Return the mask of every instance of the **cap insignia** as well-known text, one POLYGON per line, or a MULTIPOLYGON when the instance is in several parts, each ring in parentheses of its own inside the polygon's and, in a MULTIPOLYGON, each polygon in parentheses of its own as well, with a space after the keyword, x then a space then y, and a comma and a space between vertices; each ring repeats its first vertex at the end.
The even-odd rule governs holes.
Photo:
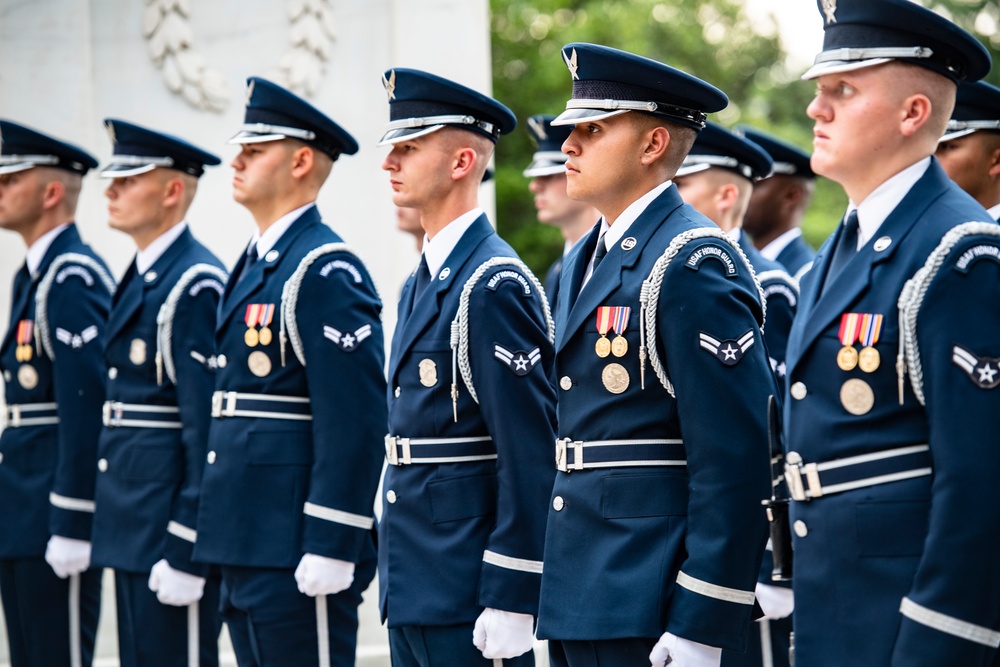
POLYGON ((826 19, 826 23, 828 24, 837 22, 835 14, 837 10, 837 0, 822 0, 822 6, 826 19))
POLYGON ((255 82, 252 80, 247 84, 246 95, 246 106, 250 107, 254 89, 255 82))
POLYGON ((389 100, 395 99, 395 92, 396 82, 395 84, 396 78, 395 71, 391 69, 390 74, 388 80, 383 74, 383 84, 385 88, 389 100))
POLYGON ((540 141, 546 141, 548 137, 543 122, 539 122, 535 117, 529 117, 528 123, 531 129, 540 141))
POLYGON ((563 51, 563 56, 573 80, 580 80, 577 72, 578 68, 578 56, 575 47, 568 58, 563 51))
POLYGON ((112 144, 117 144, 115 130, 112 122, 108 122, 106 125, 106 129, 109 137, 112 144))

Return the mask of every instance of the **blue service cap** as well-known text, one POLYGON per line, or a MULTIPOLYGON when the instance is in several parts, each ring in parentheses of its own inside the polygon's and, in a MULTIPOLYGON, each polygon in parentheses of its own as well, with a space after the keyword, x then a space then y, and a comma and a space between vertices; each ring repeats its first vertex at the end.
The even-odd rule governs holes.
POLYGON ((358 151, 358 144, 352 135, 323 113, 295 94, 265 79, 251 76, 247 81, 245 118, 239 132, 229 140, 229 144, 248 144, 274 141, 288 138, 295 139, 320 150, 335 160, 342 154, 353 155, 358 151))
POLYGON ((752 127, 743 125, 736 128, 735 133, 751 141, 766 151, 773 161, 773 174, 779 174, 797 176, 813 179, 816 174, 812 171, 810 161, 811 155, 799 147, 752 127))
POLYGON ((988 51, 976 38, 944 17, 909 0, 817 0, 817 5, 824 22, 824 49, 815 59, 814 64, 801 78, 812 79, 824 74, 843 72, 881 64, 893 60, 901 60, 932 70, 956 82, 963 80, 974 81, 981 79, 990 69, 991 59, 988 51))
POLYGON ((532 178, 565 173, 568 156, 562 152, 561 147, 573 130, 573 126, 552 126, 555 115, 537 114, 528 118, 527 123, 529 133, 537 147, 530 164, 522 173, 525 177, 532 178))
POLYGON ((939 141, 949 141, 972 133, 981 130, 1000 131, 1000 88, 981 81, 973 83, 961 83, 958 88, 955 108, 945 134, 939 141))
POLYGON ((451 126, 479 133, 496 142, 501 134, 506 134, 514 130, 518 122, 515 116, 506 106, 494 99, 462 85, 427 72, 412 69, 398 68, 384 72, 382 79, 389 100, 390 120, 378 145, 385 146, 426 135, 447 126, 451 126))
POLYGON ((572 43, 563 47, 562 55, 572 77, 572 95, 566 106, 566 110, 553 121, 553 125, 573 125, 581 122, 601 120, 630 111, 638 111, 660 117, 697 129, 704 127, 707 113, 720 111, 728 105, 728 98, 721 90, 693 76, 654 60, 605 46, 583 43, 572 43))
POLYGON ((772 173, 772 160, 766 151, 751 141, 738 135, 715 123, 709 122, 698 135, 692 147, 675 176, 679 178, 715 167, 730 170, 752 181, 763 179, 772 173))
POLYGON ((99 175, 103 178, 121 178, 145 173, 157 168, 170 168, 198 177, 203 174, 205 166, 214 166, 220 164, 220 158, 176 137, 155 131, 118 119, 104 119, 104 124, 113 145, 113 157, 99 175))
POLYGON ((63 169, 77 174, 84 175, 98 164, 95 158, 80 148, 26 127, 6 120, 0 120, 0 175, 14 173, 40 166, 44 166, 63 169))

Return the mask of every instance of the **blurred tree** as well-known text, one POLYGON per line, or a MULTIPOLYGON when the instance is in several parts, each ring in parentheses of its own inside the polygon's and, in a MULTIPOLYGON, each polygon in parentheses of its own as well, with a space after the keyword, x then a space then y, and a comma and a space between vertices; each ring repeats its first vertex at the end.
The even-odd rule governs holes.
MULTIPOLYGON (((491 0, 491 21, 495 96, 511 108, 522 124, 532 113, 560 113, 571 91, 571 79, 559 53, 564 44, 575 41, 599 43, 650 57, 698 76, 724 90, 730 98, 729 108, 711 118, 727 126, 748 123, 808 149, 811 145, 812 122, 804 113, 814 91, 814 83, 799 81, 800 70, 790 71, 774 25, 752 25, 743 9, 743 0, 629 0, 491 0)), ((498 144, 496 181, 499 231, 518 251, 532 269, 541 275, 562 250, 562 240, 557 230, 537 223, 527 180, 521 174, 534 149, 526 131, 521 128, 498 144)), ((1000 62, 1000 6, 996 0, 921 0, 979 36, 1000 62)), ((805 237, 817 247, 837 224, 845 208, 847 199, 838 185, 821 178, 804 226, 805 237)), ((1000 83, 1000 64, 987 77, 992 83, 1000 83)))

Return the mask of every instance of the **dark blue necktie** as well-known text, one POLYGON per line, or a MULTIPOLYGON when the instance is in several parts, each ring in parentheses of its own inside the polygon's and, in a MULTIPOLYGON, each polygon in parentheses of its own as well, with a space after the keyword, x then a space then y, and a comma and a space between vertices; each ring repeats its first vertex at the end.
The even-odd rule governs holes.
POLYGON ((599 238, 596 247, 593 264, 593 271, 596 271, 599 265, 607 253, 608 251, 604 239, 604 233, 602 233, 599 238))
POLYGON ((26 263, 15 275, 13 286, 13 299, 12 303, 16 304, 21 303, 27 293, 30 289, 32 279, 26 263))
POLYGON ((252 243, 245 254, 242 263, 237 280, 237 284, 239 284, 258 260, 258 255, 256 247, 256 243, 252 243))
POLYGON ((857 254, 857 247, 859 224, 856 208, 847 217, 834 251, 824 282, 824 291, 840 273, 851 258, 857 254))
POLYGON ((416 271, 415 280, 413 301, 414 305, 426 288, 430 281, 430 273, 425 256, 422 255, 420 263, 416 271))

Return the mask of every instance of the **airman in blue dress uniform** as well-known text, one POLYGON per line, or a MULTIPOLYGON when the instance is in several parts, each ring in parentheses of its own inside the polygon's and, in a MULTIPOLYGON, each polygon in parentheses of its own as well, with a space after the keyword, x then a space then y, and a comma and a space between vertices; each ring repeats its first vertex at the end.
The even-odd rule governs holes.
POLYGON ((383 511, 379 526, 379 579, 382 618, 388 624, 393 667, 535 665, 531 650, 541 576, 546 503, 553 479, 554 393, 548 380, 553 361, 551 319, 541 286, 510 246, 498 237, 478 203, 478 185, 500 135, 513 131, 517 120, 504 105, 467 87, 422 71, 397 68, 382 75, 389 100, 390 122, 380 145, 392 146, 382 165, 389 173, 395 204, 419 209, 426 237, 420 264, 403 289, 389 363, 389 435, 385 441, 388 466, 384 480, 383 511))
POLYGON ((958 80, 979 80, 990 68, 989 54, 976 38, 935 13, 907 0, 822 0, 817 3, 825 28, 824 48, 804 78, 816 80, 817 92, 807 111, 814 122, 813 170, 843 185, 850 202, 843 222, 819 250, 815 265, 803 278, 800 305, 789 340, 787 370, 790 395, 785 401, 786 477, 793 500, 790 514, 794 536, 795 662, 820 667, 850 664, 872 666, 991 665, 1000 644, 1000 582, 995 555, 1000 547, 1000 507, 994 494, 1000 459, 995 437, 1000 406, 998 359, 1000 355, 1000 229, 983 208, 949 179, 932 156, 951 114, 958 80))
MULTIPOLYGON (((779 263, 763 258, 742 229, 743 217, 756 182, 769 176, 774 168, 770 156, 758 145, 710 121, 699 134, 690 153, 685 159, 674 180, 683 199, 715 223, 740 245, 755 272, 766 299, 766 322, 763 333, 770 360, 779 388, 783 387, 787 339, 798 300, 798 284, 779 263)), ((771 579, 773 564, 768 544, 755 592, 766 615, 751 627, 746 652, 724 651, 721 665, 725 667, 788 665, 788 633, 791 627, 792 592, 789 585, 775 587, 771 579), (773 621, 780 620, 788 627, 777 647, 771 646, 774 633, 773 621)), ((781 470, 782 453, 779 440, 775 439, 772 453, 772 470, 781 470)))
POLYGON ((815 187, 815 175, 810 168, 810 155, 796 146, 749 126, 738 126, 737 132, 766 151, 773 160, 773 170, 771 175, 756 182, 744 219, 743 229, 749 234, 756 248, 765 259, 778 262, 797 280, 811 267, 815 252, 802 236, 801 223, 810 204, 815 187))
POLYGON ((532 161, 521 174, 530 179, 529 189, 532 193, 539 222, 557 227, 563 236, 564 246, 562 254, 547 270, 544 287, 551 307, 554 311, 558 290, 558 284, 564 259, 571 249, 591 228, 600 215, 589 204, 572 199, 566 193, 566 156, 561 150, 562 144, 573 128, 566 126, 554 126, 550 123, 556 117, 548 114, 537 114, 528 118, 527 129, 537 148, 532 157, 532 161))
POLYGON ((740 248, 710 221, 683 202, 671 180, 710 113, 727 106, 726 94, 701 80, 656 61, 601 46, 575 42, 561 50, 573 80, 573 93, 565 112, 553 122, 576 125, 566 143, 569 195, 593 204, 604 217, 566 258, 557 308, 556 373, 558 380, 557 476, 549 508, 538 629, 539 638, 548 638, 554 666, 719 665, 722 648, 744 650, 754 608, 754 588, 767 535, 760 500, 770 495, 766 408, 777 389, 760 332, 764 319, 763 295, 740 248))
POLYGON ((0 440, 0 493, 6 508, 0 523, 0 585, 12 667, 91 665, 100 605, 100 570, 90 566, 95 470, 104 391, 103 334, 114 284, 106 265, 81 239, 74 220, 83 176, 98 163, 91 155, 72 145, 11 122, 0 119, 0 228, 21 234, 27 248, 26 262, 15 277, 9 328, 0 347, 0 358, 5 384, 4 426, 0 440))
POLYGON ((941 139, 935 154, 947 174, 964 190, 976 199, 988 212, 992 218, 1000 221, 1000 89, 984 81, 960 83, 955 108, 946 133, 941 139))
POLYGON ((375 571, 373 506, 381 465, 386 419, 381 301, 362 261, 321 218, 314 201, 338 157, 356 153, 359 145, 341 126, 293 93, 256 76, 248 80, 245 124, 231 141, 242 148, 234 160, 234 198, 252 213, 259 228, 227 284, 219 309, 215 336, 217 369, 207 456, 196 528, 195 560, 223 565, 222 610, 241 666, 354 665, 357 639, 357 606, 375 571))
POLYGON ((100 176, 112 180, 106 191, 110 226, 131 236, 139 249, 115 294, 105 334, 107 393, 98 452, 93 541, 93 563, 115 569, 119 656, 122 667, 218 665, 219 577, 207 565, 191 562, 200 485, 205 458, 215 371, 214 338, 216 308, 227 278, 221 262, 192 235, 185 218, 205 166, 218 165, 219 158, 180 139, 120 120, 108 119, 104 123, 113 144, 113 157, 100 176))

